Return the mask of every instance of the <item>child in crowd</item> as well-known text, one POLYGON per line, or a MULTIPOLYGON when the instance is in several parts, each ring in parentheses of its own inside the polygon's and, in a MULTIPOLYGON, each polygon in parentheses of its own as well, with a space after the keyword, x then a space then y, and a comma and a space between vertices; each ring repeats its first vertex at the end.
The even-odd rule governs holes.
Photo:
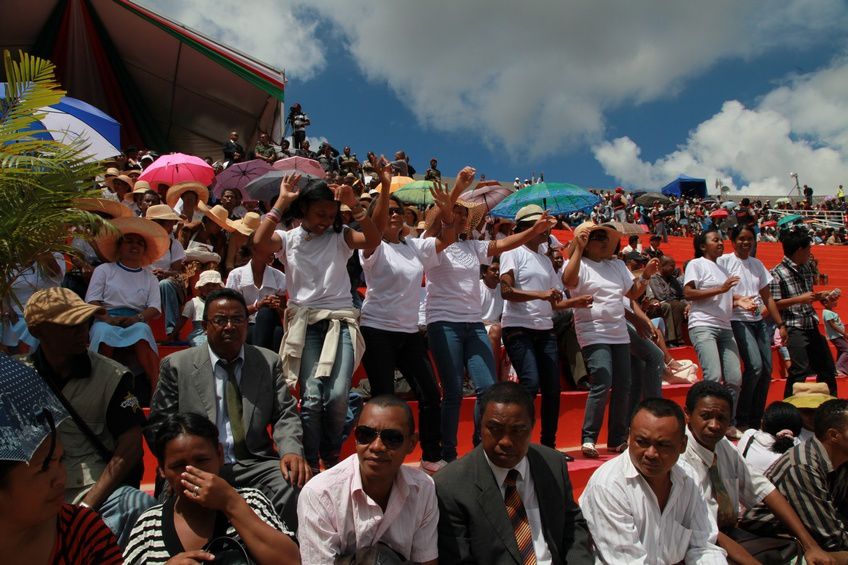
POLYGON ((195 285, 198 295, 185 303, 179 324, 175 333, 179 335, 181 329, 186 322, 191 319, 192 325, 192 330, 188 336, 188 340, 191 346, 198 346, 206 343, 206 335, 202 326, 202 322, 205 306, 205 299, 212 291, 223 288, 223 283, 220 273, 215 270, 209 270, 201 273, 195 285))
POLYGON ((823 317, 827 339, 829 339, 838 352, 838 357, 836 361, 836 369, 839 374, 848 374, 848 341, 845 327, 839 315, 835 310, 838 303, 839 293, 834 291, 822 298, 821 302, 824 307, 823 313, 823 317))
POLYGON ((496 380, 500 381, 505 379, 504 365, 509 363, 502 354, 501 341, 501 318, 504 304, 501 294, 499 278, 499 257, 492 257, 492 264, 480 266, 481 275, 480 286, 481 295, 482 319, 494 352, 496 364, 496 380))

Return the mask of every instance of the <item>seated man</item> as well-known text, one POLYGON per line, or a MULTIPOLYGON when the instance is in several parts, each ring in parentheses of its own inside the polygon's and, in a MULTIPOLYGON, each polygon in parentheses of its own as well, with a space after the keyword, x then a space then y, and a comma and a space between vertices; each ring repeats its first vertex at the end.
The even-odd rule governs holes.
POLYGON ((792 388, 793 396, 786 397, 784 401, 798 408, 801 415, 802 425, 802 430, 798 437, 802 441, 808 441, 815 437, 815 415, 818 409, 823 403, 837 398, 829 394, 829 389, 826 383, 799 382, 794 384, 792 388))
POLYGON ((651 397, 638 405, 631 420, 628 450, 597 469, 590 479, 580 500, 595 546, 597 563, 674 563, 727 564, 724 551, 715 544, 717 528, 699 488, 677 461, 686 448, 687 441, 683 411, 673 401, 651 397))
MULTIPOLYGON (((725 550, 732 561, 742 564, 760 563, 747 549, 756 545, 757 538, 737 528, 740 503, 748 509, 764 503, 798 540, 804 551, 806 563, 832 563, 803 525, 795 512, 786 500, 764 476, 750 470, 732 443, 724 435, 730 425, 732 400, 729 391, 718 382, 700 381, 692 386, 688 392, 685 407, 688 443, 683 458, 688 465, 691 477, 704 493, 711 513, 716 520, 719 530, 716 543, 725 550)), ((794 555, 794 547, 785 548, 774 547, 768 554, 794 555)), ((766 558, 766 554, 757 554, 758 559, 766 558)), ((785 545, 795 543, 787 540, 785 545)))
POLYGON ((329 470, 318 475, 305 486, 298 500, 298 516, 301 526, 299 539, 302 562, 317 565, 332 565, 338 557, 362 553, 380 544, 382 551, 396 553, 415 563, 434 564, 438 562, 437 540, 438 508, 432 479, 420 469, 403 465, 404 458, 411 453, 417 442, 412 412, 406 402, 392 395, 380 395, 366 403, 354 432, 357 452, 329 470))
MULTIPOLYGON (((838 563, 848 563, 848 463, 848 399, 834 399, 824 403, 818 408, 815 418, 815 437, 787 451, 766 471, 766 476, 789 502, 806 528, 823 548, 831 553, 838 563)), ((767 505, 762 504, 746 512, 740 524, 749 531, 771 535, 788 531, 785 523, 778 519, 767 505)))
POLYGON ((302 428, 295 401, 290 394, 283 378, 281 361, 277 353, 245 343, 248 329, 248 312, 243 295, 231 289, 222 289, 210 293, 206 300, 202 323, 207 335, 207 343, 171 354, 161 362, 159 382, 152 398, 149 429, 155 434, 156 424, 170 414, 181 412, 192 412, 205 415, 219 428, 219 439, 224 449, 224 465, 220 475, 237 488, 248 487, 258 488, 270 499, 283 520, 293 528, 296 523, 296 492, 312 475, 302 453, 302 428), (273 444, 267 431, 270 425, 273 429, 273 444))
POLYGON ((439 504, 439 553, 442 563, 491 565, 523 563, 551 563, 588 564, 593 562, 586 524, 574 500, 565 459, 562 453, 544 446, 529 444, 535 420, 533 399, 521 385, 509 381, 493 384, 480 401, 482 443, 467 455, 449 464, 434 476, 439 504))
POLYGON ((126 367, 96 352, 88 350, 89 330, 93 316, 103 312, 103 308, 83 302, 72 290, 57 287, 35 292, 26 304, 24 316, 32 334, 40 340, 40 346, 28 359, 64 404, 72 409, 72 416, 58 426, 58 433, 64 448, 64 462, 67 472, 65 495, 66 502, 92 508, 100 514, 106 524, 115 534, 121 547, 126 547, 132 527, 139 516, 156 502, 153 498, 127 484, 134 482, 137 488, 140 476, 132 477, 142 460, 142 428, 144 417, 138 401, 132 392, 133 376, 126 367))
POLYGON ((662 313, 666 328, 666 341, 676 344, 683 340, 683 330, 686 320, 685 312, 688 304, 684 299, 683 287, 677 275, 675 260, 671 256, 663 255, 660 259, 659 271, 653 275, 649 283, 649 291, 653 298, 659 301, 662 306, 662 313))

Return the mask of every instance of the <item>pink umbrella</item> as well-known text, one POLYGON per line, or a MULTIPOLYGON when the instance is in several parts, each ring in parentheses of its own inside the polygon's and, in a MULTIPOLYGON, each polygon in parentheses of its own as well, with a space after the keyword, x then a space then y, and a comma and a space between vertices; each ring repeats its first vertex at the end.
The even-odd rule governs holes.
POLYGON ((286 158, 281 159, 273 163, 273 170, 282 171, 289 173, 298 173, 313 178, 323 179, 326 174, 318 161, 298 156, 286 158))
POLYGON ((226 189, 231 188, 239 190, 244 195, 244 187, 252 180, 259 177, 272 170, 272 165, 263 160, 257 159, 248 161, 234 164, 229 167, 217 175, 212 186, 213 192, 216 198, 220 198, 222 192, 226 189))
POLYGON ((161 156, 140 175, 138 180, 144 180, 148 182, 154 187, 159 183, 171 186, 178 183, 195 181, 208 187, 213 181, 215 176, 213 168, 201 158, 180 153, 174 153, 161 156))
POLYGON ((498 181, 488 180, 480 183, 474 188, 463 193, 459 197, 459 199, 472 203, 484 204, 488 212, 508 196, 515 191, 511 188, 502 186, 498 181))

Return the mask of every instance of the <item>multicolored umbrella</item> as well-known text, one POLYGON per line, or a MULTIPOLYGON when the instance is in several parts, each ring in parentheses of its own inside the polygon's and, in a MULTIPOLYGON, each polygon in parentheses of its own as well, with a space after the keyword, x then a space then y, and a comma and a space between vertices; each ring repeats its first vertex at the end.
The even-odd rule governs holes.
POLYGON ((183 182, 197 182, 206 186, 211 185, 215 177, 214 169, 201 158, 180 153, 174 153, 161 156, 157 159, 139 176, 138 180, 144 180, 148 182, 154 187, 160 184, 172 185, 183 182))
POLYGON ((212 186, 212 191, 216 198, 220 198, 222 192, 226 189, 238 189, 244 196, 244 188, 251 181, 260 177, 271 170, 273 166, 261 159, 255 159, 249 161, 233 164, 216 176, 212 186))
POLYGON ((434 202, 430 189, 435 185, 432 181, 422 181, 414 181, 405 185, 393 193, 400 201, 406 204, 414 204, 420 206, 430 205, 434 202))
POLYGON ((480 203, 485 205, 487 211, 491 210, 506 198, 516 191, 511 187, 506 187, 497 181, 482 181, 474 188, 464 192, 459 196, 459 199, 473 203, 480 203))
POLYGON ((579 211, 588 211, 601 201, 600 197, 576 185, 567 183, 553 183, 541 182, 517 191, 507 197, 490 211, 490 215, 503 218, 512 219, 520 208, 529 204, 535 204, 547 210, 553 215, 561 215, 579 211))

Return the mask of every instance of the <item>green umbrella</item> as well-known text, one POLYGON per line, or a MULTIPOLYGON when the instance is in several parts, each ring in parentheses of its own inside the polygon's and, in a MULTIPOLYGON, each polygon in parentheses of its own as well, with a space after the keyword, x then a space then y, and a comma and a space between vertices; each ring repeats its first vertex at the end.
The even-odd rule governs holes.
POLYGON ((788 224, 790 224, 799 220, 803 220, 803 216, 796 214, 792 214, 783 217, 778 220, 777 225, 778 227, 782 227, 788 224))
POLYGON ((406 204, 413 204, 421 206, 432 204, 434 201, 430 189, 435 185, 430 181, 426 181, 421 180, 414 181, 403 186, 393 193, 400 201, 406 204))

